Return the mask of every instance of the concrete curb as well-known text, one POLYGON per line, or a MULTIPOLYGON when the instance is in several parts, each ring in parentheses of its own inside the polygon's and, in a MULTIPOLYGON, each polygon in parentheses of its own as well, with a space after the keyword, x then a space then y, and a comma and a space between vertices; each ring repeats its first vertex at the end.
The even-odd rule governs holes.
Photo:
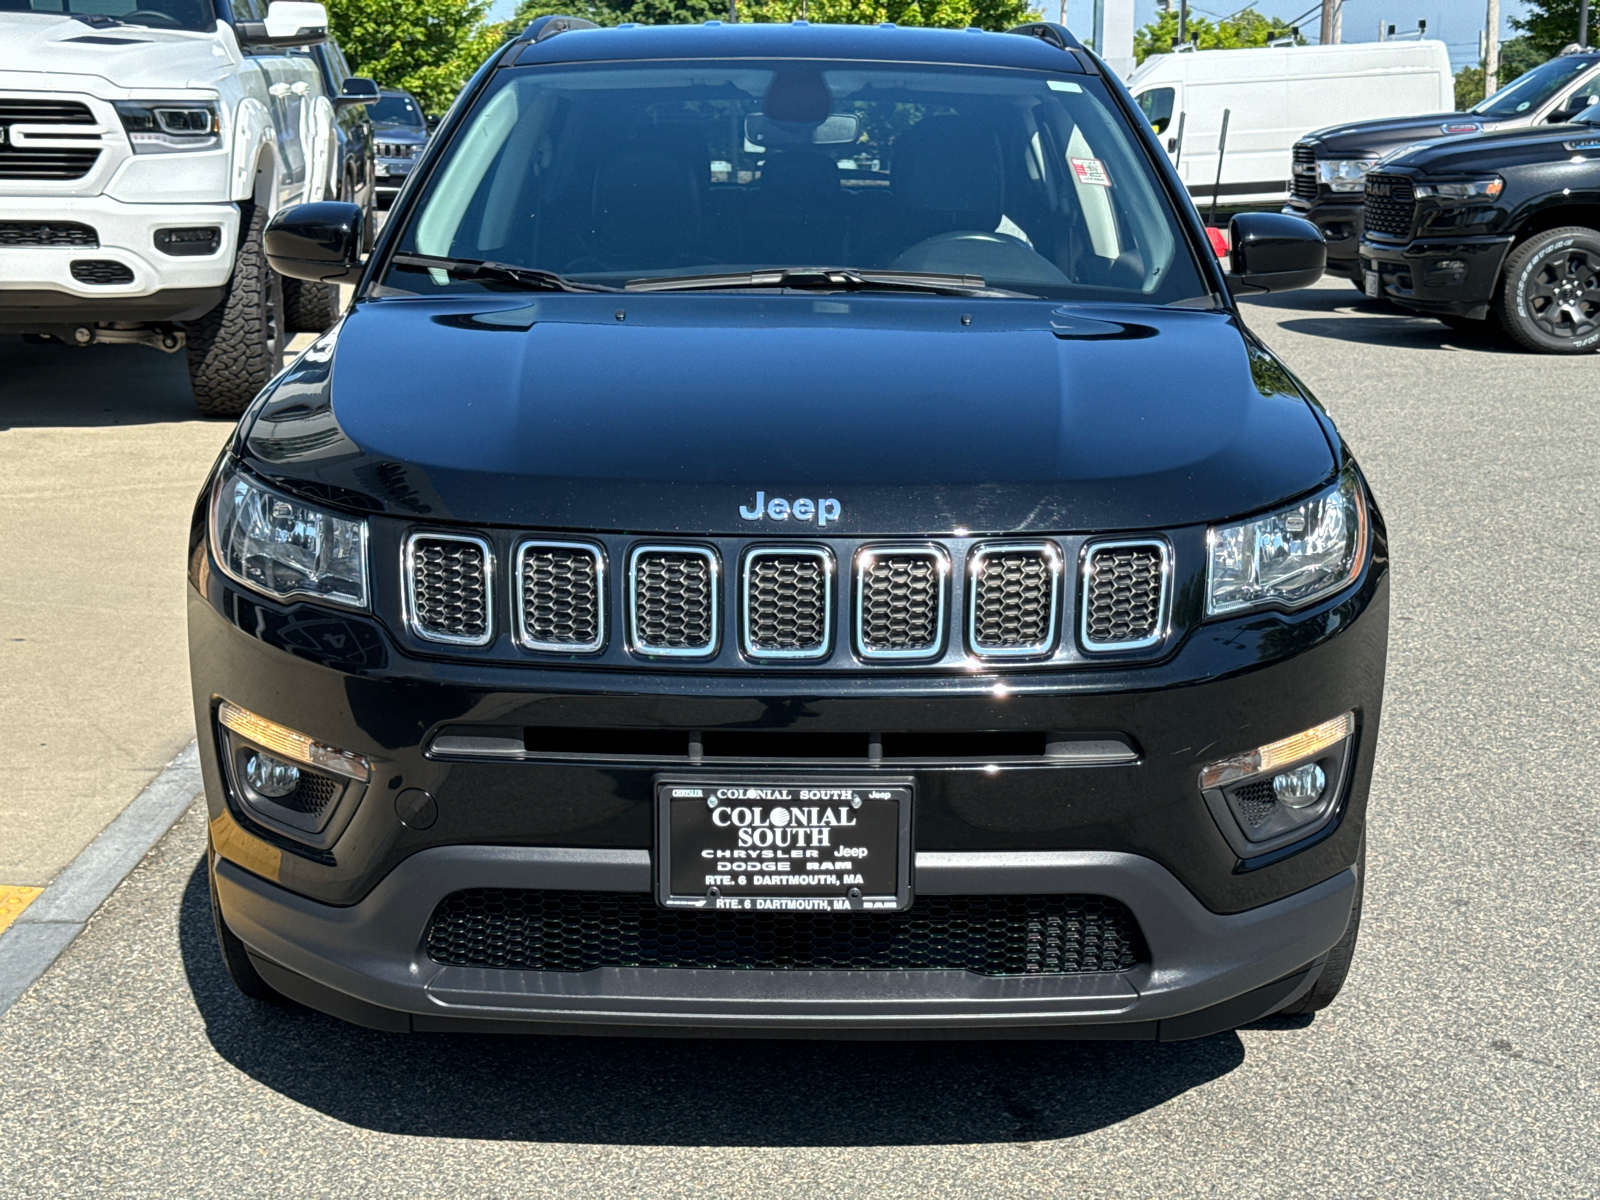
POLYGON ((0 937, 0 1017, 13 1005, 71 943, 99 907, 192 803, 202 786, 196 743, 191 742, 43 891, 0 937))

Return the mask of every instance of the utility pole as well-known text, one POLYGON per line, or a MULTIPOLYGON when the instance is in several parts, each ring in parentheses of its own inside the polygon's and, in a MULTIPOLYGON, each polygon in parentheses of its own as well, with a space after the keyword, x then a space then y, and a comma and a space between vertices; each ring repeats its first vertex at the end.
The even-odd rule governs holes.
POLYGON ((1499 0, 1487 0, 1487 17, 1485 47, 1485 96, 1492 95, 1498 88, 1497 80, 1499 64, 1499 29, 1500 7, 1499 0))
POLYGON ((1341 41, 1342 23, 1342 8, 1343 0, 1322 0, 1319 44, 1326 45, 1337 44, 1341 41))
POLYGON ((1186 45, 1188 40, 1187 27, 1187 16, 1188 0, 1179 0, 1178 31, 1177 45, 1186 45))
POLYGON ((1577 39, 1579 46, 1586 49, 1588 42, 1588 22, 1589 0, 1579 0, 1579 14, 1578 35, 1577 39))

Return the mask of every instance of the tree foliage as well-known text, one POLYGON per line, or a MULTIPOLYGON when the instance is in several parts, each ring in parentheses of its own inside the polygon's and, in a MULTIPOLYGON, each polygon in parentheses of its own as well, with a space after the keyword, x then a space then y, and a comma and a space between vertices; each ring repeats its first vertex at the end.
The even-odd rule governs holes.
POLYGON ((467 78, 505 37, 504 25, 486 20, 491 0, 332 0, 329 6, 330 29, 357 74, 369 76, 383 86, 403 88, 415 95, 426 112, 437 116, 447 108, 467 78))
MULTIPOLYGON (((1551 58, 1537 49, 1528 37, 1520 37, 1503 43, 1500 49, 1497 83, 1502 86, 1551 58)), ((1463 67, 1455 76, 1455 96, 1458 110, 1465 110, 1485 99, 1485 69, 1481 61, 1478 66, 1463 67)))
MULTIPOLYGON (((1512 17, 1510 23, 1525 36, 1517 41, 1525 41, 1546 60, 1557 55, 1567 46, 1578 42, 1579 0, 1527 0, 1525 17, 1512 17)), ((1600 5, 1590 3, 1590 44, 1594 41, 1594 26, 1600 5)))
MULTIPOLYGON (((1026 0, 738 0, 738 19, 756 23, 786 22, 803 18, 817 23, 876 24, 888 21, 901 25, 952 28, 974 26, 991 30, 1002 30, 1040 17, 1026 0)), ((699 23, 709 19, 726 20, 728 0, 591 0, 587 6, 563 6, 547 0, 524 0, 511 22, 517 29, 536 17, 555 12, 568 12, 608 26, 624 22, 647 24, 699 23)))
MULTIPOLYGON (((1246 8, 1232 16, 1216 21, 1191 13, 1187 22, 1187 33, 1192 43, 1202 50, 1258 48, 1290 35, 1290 27, 1280 19, 1268 17, 1251 8, 1246 8)), ((1155 21, 1136 31, 1134 46, 1136 60, 1141 63, 1150 55, 1170 52, 1178 37, 1178 13, 1174 10, 1159 12, 1155 21)), ((1296 36, 1297 43, 1304 44, 1304 38, 1296 36)))

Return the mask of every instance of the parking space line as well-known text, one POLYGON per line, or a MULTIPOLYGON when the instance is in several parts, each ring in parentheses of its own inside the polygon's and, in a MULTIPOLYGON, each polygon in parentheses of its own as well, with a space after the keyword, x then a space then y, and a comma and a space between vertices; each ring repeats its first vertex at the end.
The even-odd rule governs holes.
POLYGON ((0 885, 0 933, 4 932, 29 904, 42 892, 42 888, 17 885, 0 885))
POLYGON ((196 744, 192 742, 44 889, 0 889, 0 1017, 12 1006, 70 944, 99 907, 194 800, 202 785, 196 744), (4 892, 29 890, 35 892, 5 920, 4 892))

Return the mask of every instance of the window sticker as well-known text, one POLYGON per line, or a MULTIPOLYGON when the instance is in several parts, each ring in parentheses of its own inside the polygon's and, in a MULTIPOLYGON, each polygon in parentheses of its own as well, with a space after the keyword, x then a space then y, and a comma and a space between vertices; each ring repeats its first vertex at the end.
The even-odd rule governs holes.
POLYGON ((1084 184, 1090 184, 1109 188, 1112 184, 1103 162, 1096 158, 1086 158, 1072 157, 1068 160, 1078 182, 1084 184))

